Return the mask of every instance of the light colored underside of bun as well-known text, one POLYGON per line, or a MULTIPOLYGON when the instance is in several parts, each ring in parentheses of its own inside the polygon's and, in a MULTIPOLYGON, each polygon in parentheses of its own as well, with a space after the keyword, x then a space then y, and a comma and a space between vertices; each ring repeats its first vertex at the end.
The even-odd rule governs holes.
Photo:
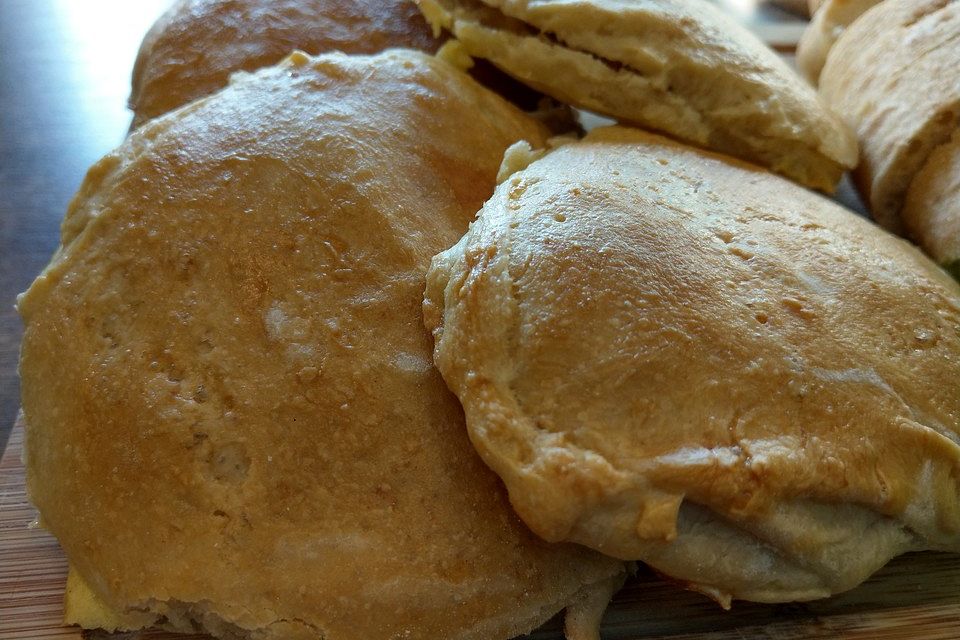
POLYGON ((231 74, 237 71, 251 71, 277 63, 296 49, 315 54, 336 51, 357 54, 372 54, 391 47, 406 47, 432 52, 440 46, 411 0, 210 0, 177 0, 156 23, 144 38, 133 71, 130 107, 135 113, 133 127, 225 87, 231 74))
POLYGON ((908 187, 935 148, 947 142, 960 123, 960 3, 949 0, 887 0, 863 15, 847 28, 831 50, 820 78, 820 93, 844 117, 859 136, 862 158, 854 174, 855 182, 878 223, 897 234, 905 231, 901 213, 908 187))
POLYGON ((827 0, 813 15, 809 25, 805 28, 797 47, 796 61, 799 71, 814 85, 818 84, 820 74, 830 50, 845 28, 851 24, 861 15, 881 1, 879 0, 827 0))
POLYGON ((431 256, 459 239, 483 201, 491 195, 504 149, 520 138, 542 146, 546 130, 445 62, 410 50, 392 50, 376 57, 295 54, 279 66, 235 77, 227 89, 146 124, 91 169, 62 226, 62 247, 18 303, 25 325, 21 363, 28 489, 45 525, 60 541, 80 584, 74 609, 110 624, 125 624, 133 612, 178 631, 204 630, 225 638, 359 640, 398 638, 507 638, 526 632, 570 604, 583 639, 622 573, 622 564, 580 547, 544 543, 518 521, 496 476, 483 465, 468 441, 461 408, 431 364, 430 339, 421 319, 423 280, 431 256))
POLYGON ((844 170, 857 164, 855 137, 792 70, 758 39, 707 2, 670 0, 642 3, 597 0, 575 3, 530 3, 522 1, 417 0, 429 21, 452 31, 472 55, 488 59, 503 70, 543 92, 575 105, 766 166, 803 184, 832 192, 844 170))
POLYGON ((595 130, 581 142, 561 147, 502 182, 462 241, 434 258, 428 277, 423 316, 435 339, 434 361, 464 406, 472 441, 486 462, 504 479, 516 511, 544 539, 575 541, 625 559, 640 560, 727 603, 731 598, 780 601, 821 597, 853 587, 892 557, 909 549, 960 549, 960 505, 956 478, 960 466, 960 287, 912 246, 825 199, 764 171, 635 130, 617 127, 595 130))
POLYGON ((909 234, 928 254, 951 271, 960 280, 960 128, 949 142, 938 147, 929 157, 924 167, 913 180, 907 195, 903 211, 903 219, 909 234))

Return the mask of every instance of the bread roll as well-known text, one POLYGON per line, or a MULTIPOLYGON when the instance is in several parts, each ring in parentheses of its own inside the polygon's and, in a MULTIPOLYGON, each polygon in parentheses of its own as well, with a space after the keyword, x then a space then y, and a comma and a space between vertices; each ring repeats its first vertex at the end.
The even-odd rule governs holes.
POLYGON ((909 186, 935 149, 949 140, 960 124, 960 16, 960 3, 947 0, 886 0, 863 15, 845 30, 831 51, 821 75, 820 90, 825 99, 846 118, 859 137, 862 153, 861 161, 854 174, 855 181, 875 219, 886 228, 897 233, 906 232, 901 213, 909 186))
POLYGON ((538 124, 449 65, 407 49, 374 56, 294 54, 281 65, 238 77, 223 91, 148 123, 91 169, 63 223, 62 245, 51 263, 18 301, 25 327, 21 363, 28 491, 47 528, 59 539, 74 570, 67 610, 90 626, 137 627, 152 623, 177 631, 202 630, 220 637, 270 639, 506 638, 528 631, 564 607, 573 607, 570 638, 590 638, 623 565, 577 546, 542 543, 518 521, 496 476, 483 465, 468 441, 461 408, 431 364, 430 339, 420 317, 424 275, 432 255, 461 236, 480 205, 491 193, 504 148, 520 138, 542 145, 546 133, 538 124))
MULTIPOLYGON (((296 48, 314 54, 337 50, 349 53, 375 53, 390 47, 405 47, 434 53, 447 38, 435 39, 411 0, 178 0, 158 21, 146 36, 135 64, 130 106, 135 113, 132 129, 150 119, 222 88, 235 71, 251 71, 277 62, 296 48)), ((566 133, 580 126, 570 108, 547 99, 540 93, 505 74, 486 61, 468 59, 466 63, 472 77, 543 121, 554 133, 566 133)))
POLYGON ((814 13, 811 22, 804 31, 798 44, 796 59, 797 67, 814 86, 818 83, 820 74, 830 50, 845 28, 865 12, 877 4, 881 0, 827 0, 819 10, 814 13))
POLYGON ((800 183, 832 192, 845 168, 855 166, 858 152, 851 132, 822 103, 813 91, 775 54, 746 29, 705 0, 656 0, 640 3, 617 0, 585 0, 581 2, 533 2, 521 0, 417 0, 430 22, 450 29, 473 56, 489 59, 502 69, 543 92, 565 102, 770 167, 800 183))
POLYGON ((277 63, 296 49, 315 54, 337 50, 349 53, 375 53, 390 47, 406 47, 432 52, 440 46, 411 0, 176 0, 151 29, 142 43, 134 68, 129 106, 134 112, 133 127, 226 86, 230 74, 240 70, 250 71, 277 63))
POLYGON ((947 268, 960 281, 960 130, 957 130, 949 142, 937 148, 930 156, 924 167, 917 174, 910 186, 903 211, 903 219, 909 234, 936 261, 947 268))
POLYGON ((506 483, 514 509, 546 540, 579 542, 619 558, 637 560, 728 605, 732 598, 772 602, 819 598, 854 587, 898 553, 921 549, 960 550, 960 286, 914 248, 832 202, 764 171, 632 129, 595 129, 583 142, 562 147, 503 182, 460 243, 435 257, 426 280, 425 320, 435 337, 434 361, 464 407, 471 438, 481 455, 506 483))

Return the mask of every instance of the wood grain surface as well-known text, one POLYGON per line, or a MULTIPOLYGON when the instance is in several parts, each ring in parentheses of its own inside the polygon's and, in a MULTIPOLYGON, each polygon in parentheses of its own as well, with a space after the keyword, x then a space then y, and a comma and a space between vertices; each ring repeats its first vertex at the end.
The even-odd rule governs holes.
MULTIPOLYGON (((699 594, 684 591, 642 569, 615 598, 604 619, 601 636, 606 640, 753 640, 954 640, 960 637, 960 555, 926 553, 908 555, 894 561, 861 587, 827 600, 783 605, 766 605, 736 602, 729 612, 699 594)), ((206 637, 151 632, 136 634, 113 634, 85 632, 61 624, 66 562, 54 538, 42 530, 31 526, 37 515, 27 502, 21 458, 24 426, 18 421, 0 464, 0 639, 53 638, 184 640, 206 637)), ((527 640, 562 640, 561 623, 556 618, 529 636, 527 640)))

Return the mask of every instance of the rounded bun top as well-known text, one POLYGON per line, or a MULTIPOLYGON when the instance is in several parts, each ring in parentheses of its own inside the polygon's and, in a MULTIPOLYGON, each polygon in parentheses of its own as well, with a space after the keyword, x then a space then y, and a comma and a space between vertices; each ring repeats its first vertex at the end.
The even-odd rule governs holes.
POLYGON ((960 466, 960 286, 912 247, 822 197, 761 170, 632 129, 596 129, 581 142, 560 147, 503 182, 461 243, 435 257, 428 278, 424 316, 435 337, 435 363, 465 407, 471 438, 486 462, 505 480, 514 506, 526 523, 548 540, 574 540, 623 558, 641 559, 716 596, 770 600, 819 597, 854 585, 892 556, 909 548, 960 548, 960 512, 956 479, 960 466), (857 510, 857 514, 819 513, 817 504, 857 510), (849 529, 827 533, 834 521, 849 529))
POLYGON ((279 66, 235 78, 226 90, 144 125, 91 170, 63 223, 63 246, 19 303, 26 326, 21 360, 29 494, 82 578, 110 608, 148 611, 178 631, 201 627, 227 637, 288 638, 506 638, 527 631, 598 584, 605 587, 621 573, 620 563, 577 547, 542 543, 517 520, 495 475, 483 466, 467 439, 460 407, 430 363, 430 341, 419 314, 424 274, 431 255, 456 241, 492 189, 504 149, 520 137, 543 145, 545 130, 453 67, 413 51, 395 50, 374 57, 296 54, 279 66))
POLYGON ((315 54, 333 51, 358 54, 373 54, 390 47, 406 47, 433 53, 440 45, 412 1, 352 0, 177 0, 157 22, 145 37, 134 66, 130 107, 135 111, 134 126, 222 88, 235 71, 252 71, 278 62, 296 49, 315 54))

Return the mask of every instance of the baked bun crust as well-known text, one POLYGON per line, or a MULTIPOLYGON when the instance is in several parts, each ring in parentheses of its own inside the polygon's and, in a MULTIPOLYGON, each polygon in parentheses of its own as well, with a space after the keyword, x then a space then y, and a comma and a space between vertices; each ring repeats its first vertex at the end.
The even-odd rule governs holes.
POLYGON ((576 541, 620 558, 639 560, 720 600, 788 601, 823 597, 855 586, 895 555, 914 549, 960 549, 960 437, 960 286, 914 248, 832 202, 762 170, 635 130, 615 127, 592 131, 582 142, 561 147, 503 181, 460 243, 435 257, 427 278, 424 317, 435 338, 434 361, 464 407, 472 443, 507 485, 513 506, 528 525, 548 541, 576 541))
POLYGON ((508 73, 561 101, 623 121, 664 132, 676 138, 761 164, 808 186, 832 192, 845 169, 857 163, 856 139, 842 121, 829 110, 810 87, 755 36, 706 0, 656 0, 638 3, 621 0, 586 0, 578 2, 533 2, 521 0, 417 0, 429 22, 450 29, 472 55, 488 59, 508 73))
POLYGON ((897 234, 906 232, 900 213, 911 182, 937 147, 948 142, 960 123, 960 3, 944 0, 886 0, 861 16, 845 30, 831 50, 820 77, 820 92, 858 134, 862 153, 861 161, 854 173, 855 182, 878 223, 897 234))
POLYGON ((505 638, 526 632, 569 604, 576 610, 571 638, 587 638, 622 571, 622 564, 580 547, 546 544, 526 529, 513 513, 498 478, 484 466, 469 443, 460 406, 431 364, 430 338, 420 317, 424 275, 432 255, 458 239, 492 189, 504 149, 519 138, 543 145, 546 130, 450 65, 411 50, 393 50, 374 57, 294 54, 279 66, 235 77, 227 89, 147 124, 91 169, 62 224, 62 247, 18 303, 26 327, 21 362, 28 493, 81 579, 73 583, 81 610, 101 605, 122 617, 149 615, 149 621, 180 631, 202 629, 221 637, 292 639, 505 638))
POLYGON ((315 54, 331 51, 370 54, 392 47, 407 47, 434 53, 440 45, 411 0, 177 0, 148 32, 142 44, 134 67, 129 105, 134 112, 134 126, 216 91, 226 85, 231 74, 237 71, 251 71, 277 63, 296 49, 315 54))
MULTIPOLYGON (((335 51, 356 54, 372 54, 391 47, 411 48, 434 53, 449 36, 436 32, 437 39, 411 0, 178 0, 158 21, 144 39, 134 68, 130 106, 134 112, 133 129, 148 120, 221 89, 235 71, 251 71, 274 64, 296 49, 315 54, 335 51)), ((555 133, 567 133, 580 127, 571 108, 546 100, 543 94, 512 78, 484 60, 473 60, 468 72, 478 81, 541 120, 555 133)))
POLYGON ((830 50, 845 28, 851 24, 861 15, 881 1, 879 0, 826 0, 813 15, 810 23, 804 31, 797 46, 796 63, 799 70, 812 84, 816 85, 830 50))

